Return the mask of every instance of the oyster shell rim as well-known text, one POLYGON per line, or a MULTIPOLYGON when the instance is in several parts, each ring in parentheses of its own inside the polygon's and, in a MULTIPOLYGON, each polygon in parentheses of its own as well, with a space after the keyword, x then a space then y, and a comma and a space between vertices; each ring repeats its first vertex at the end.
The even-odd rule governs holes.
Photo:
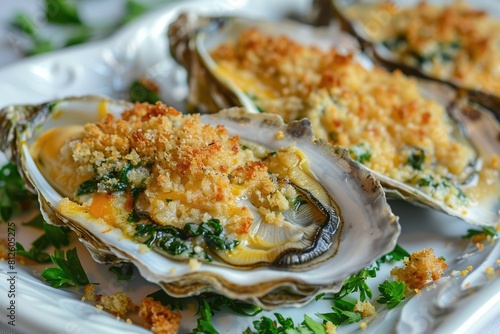
MULTIPOLYGON (((232 283, 237 289, 247 287, 252 292, 244 296, 245 300, 249 300, 266 309, 282 306, 300 306, 310 301, 317 293, 334 291, 340 289, 341 284, 349 275, 362 269, 370 264, 380 256, 392 250, 396 243, 401 229, 398 221, 398 217, 393 214, 385 199, 385 195, 378 181, 363 167, 350 159, 346 150, 341 148, 336 148, 347 157, 351 165, 357 166, 359 172, 364 173, 367 184, 361 187, 371 186, 373 191, 377 190, 376 194, 372 194, 375 202, 373 206, 378 206, 385 218, 386 228, 382 230, 377 227, 383 234, 386 242, 376 255, 371 251, 370 256, 349 273, 343 274, 342 279, 330 280, 326 282, 308 282, 310 270, 303 272, 298 272, 298 276, 285 280, 281 277, 277 279, 267 279, 266 283, 271 287, 268 293, 260 291, 255 291, 255 282, 253 281, 246 285, 239 284, 239 280, 232 283), (286 299, 281 303, 274 303, 272 298, 267 300, 266 298, 284 289, 288 291, 292 287, 297 291, 314 291, 307 295, 284 293, 283 297, 289 295, 290 299, 286 299)), ((107 233, 87 227, 83 229, 84 233, 70 223, 79 224, 77 222, 62 216, 57 210, 52 203, 59 203, 57 198, 46 196, 39 187, 35 187, 39 195, 40 204, 44 217, 54 224, 66 223, 70 226, 89 250, 95 260, 99 262, 130 261, 139 267, 133 255, 141 253, 140 249, 142 245, 132 241, 125 241, 136 245, 132 254, 122 249, 116 248, 110 243, 106 243, 100 236, 109 236, 117 232, 109 231, 109 226, 105 227, 107 233), (108 246, 104 249, 98 247, 102 244, 108 246)), ((20 163, 20 167, 28 169, 33 168, 39 172, 29 150, 29 138, 31 131, 26 132, 26 125, 21 122, 16 127, 20 163)), ((126 102, 113 100, 106 97, 94 95, 89 95, 78 97, 70 97, 45 103, 41 105, 52 111, 60 107, 60 103, 74 102, 93 103, 118 103, 122 109, 132 104, 126 102)), ((172 293, 176 281, 164 282, 160 280, 151 280, 151 275, 141 271, 141 275, 149 281, 163 286, 172 293)), ((241 293, 233 290, 226 285, 224 289, 219 289, 214 292, 222 293, 241 300, 241 293)), ((211 283, 207 283, 189 291, 189 295, 197 294, 208 289, 214 291, 211 283)), ((305 136, 313 146, 317 143, 311 141, 310 132, 293 131, 295 136, 305 136)), ((235 116, 234 110, 229 110, 225 112, 232 117, 231 122, 241 122, 241 115, 235 116)), ((39 181, 34 179, 37 175, 26 173, 26 180, 36 186, 39 181)), ((335 151, 334 146, 318 141, 323 150, 335 151)), ((207 275, 206 271, 195 271, 202 276, 207 275)), ((158 257, 166 258, 155 252, 148 252, 158 257)), ((5 111, 13 106, 4 108, 0 112, 0 117, 5 111)), ((272 118, 279 119, 283 126, 284 122, 275 114, 272 118)), ((244 113, 244 114, 253 118, 254 114, 244 113)), ((224 281, 214 275, 214 280, 224 281)), ((217 115, 205 115, 211 119, 217 115)), ((275 271, 282 277, 283 271, 275 271)), ((261 115, 265 120, 270 115, 261 115)), ((98 228, 97 224, 92 224, 92 228, 98 228)), ((260 272, 272 270, 257 270, 260 272)), ((56 197, 63 198, 56 193, 56 197)), ((179 276, 181 282, 183 276, 179 276)))

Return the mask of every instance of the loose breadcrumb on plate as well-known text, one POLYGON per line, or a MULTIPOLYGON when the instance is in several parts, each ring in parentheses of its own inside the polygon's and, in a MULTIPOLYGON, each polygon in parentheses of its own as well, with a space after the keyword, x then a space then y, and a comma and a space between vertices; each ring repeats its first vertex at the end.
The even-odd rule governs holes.
POLYGON ((173 311, 167 306, 162 305, 161 303, 149 297, 145 297, 142 301, 139 308, 139 315, 145 320, 146 327, 150 328, 153 333, 158 334, 172 334, 177 333, 180 325, 181 314, 179 312, 173 311))
POLYGON ((395 267, 391 270, 391 274, 400 282, 404 282, 409 290, 420 289, 424 287, 427 283, 438 280, 444 273, 444 271, 448 266, 443 259, 435 257, 433 248, 429 248, 421 251, 415 252, 411 255, 409 259, 404 259, 404 268, 395 267))

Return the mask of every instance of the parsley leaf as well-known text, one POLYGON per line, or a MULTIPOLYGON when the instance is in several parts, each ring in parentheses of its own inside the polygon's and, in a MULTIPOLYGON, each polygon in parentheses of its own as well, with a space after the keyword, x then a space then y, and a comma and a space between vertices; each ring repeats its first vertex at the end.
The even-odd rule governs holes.
POLYGON ((10 162, 0 168, 0 223, 8 221, 14 213, 20 212, 22 206, 36 199, 36 195, 31 194, 26 188, 23 180, 18 171, 17 167, 14 163, 10 162))
MULTIPOLYGON (((38 263, 50 263, 51 261, 50 254, 49 254, 43 250, 45 249, 33 246, 29 251, 26 251, 24 247, 18 242, 16 242, 16 251, 17 255, 23 256, 34 261, 38 263)), ((36 240, 45 240, 47 239, 43 236, 36 240)))
POLYGON ((43 224, 43 228, 45 232, 45 236, 50 244, 57 248, 64 246, 68 246, 70 242, 69 235, 70 229, 66 227, 62 227, 49 224, 44 221, 43 224))
POLYGON ((181 299, 173 297, 172 297, 165 292, 165 291, 160 289, 146 296, 152 298, 156 301, 158 301, 162 304, 166 306, 169 306, 171 310, 183 310, 183 305, 181 299))
POLYGON ((398 261, 402 260, 406 257, 410 257, 410 254, 404 249, 399 245, 396 245, 393 251, 383 256, 378 260, 375 262, 379 265, 382 263, 384 263, 392 261, 398 261))
POLYGON ((329 321, 338 326, 344 323, 353 323, 357 322, 361 320, 361 314, 354 312, 355 303, 349 301, 344 299, 335 299, 332 308, 333 312, 329 313, 324 313, 316 314, 318 317, 326 321, 329 321))
POLYGON ((385 282, 379 285, 378 289, 381 295, 381 296, 377 301, 382 304, 387 304, 388 309, 391 309, 395 307, 405 298, 404 294, 405 290, 405 283, 396 281, 390 282, 386 279, 385 282))
POLYGON ((78 14, 77 8, 74 0, 45 0, 45 4, 46 10, 45 12, 46 20, 51 23, 60 24, 69 24, 67 23, 81 24, 82 22, 78 14))
POLYGON ((83 286, 89 284, 88 278, 79 260, 76 247, 65 252, 56 249, 55 254, 50 256, 51 260, 58 268, 47 268, 42 273, 42 277, 48 282, 50 282, 51 286, 56 288, 72 286, 83 286))
POLYGON ((422 165, 424 164, 425 160, 425 152, 423 149, 419 148, 414 148, 410 153, 407 162, 407 164, 411 166, 413 169, 418 170, 422 170, 422 165))
POLYGON ((372 154, 369 147, 363 143, 361 143, 350 147, 349 152, 352 158, 356 161, 362 164, 366 162, 370 161, 372 154))
POLYGON ((262 312, 262 308, 249 303, 237 300, 233 300, 228 298, 224 296, 213 293, 203 293, 199 296, 207 301, 208 305, 212 311, 221 311, 222 308, 229 308, 235 313, 241 316, 245 316, 250 317, 254 316, 262 312))
POLYGON ((133 274, 133 265, 129 263, 126 263, 120 266, 113 266, 109 267, 109 271, 116 275, 117 280, 120 281, 126 281, 131 279, 133 274))
POLYGON ((201 333, 206 334, 218 334, 218 332, 215 328, 211 322, 212 313, 210 307, 207 302, 201 297, 195 297, 199 305, 199 312, 200 316, 197 321, 197 326, 192 332, 193 334, 197 334, 201 333))

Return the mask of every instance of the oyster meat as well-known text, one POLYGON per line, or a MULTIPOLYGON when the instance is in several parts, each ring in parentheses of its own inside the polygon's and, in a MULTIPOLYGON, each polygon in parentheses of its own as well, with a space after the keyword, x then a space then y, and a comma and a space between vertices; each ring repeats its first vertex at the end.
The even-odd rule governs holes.
POLYGON ((491 13, 499 13, 500 7, 496 4, 490 3, 493 10, 480 9, 479 4, 465 1, 454 1, 447 3, 432 1, 405 4, 386 1, 338 1, 324 0, 333 7, 332 13, 342 20, 344 26, 367 46, 374 59, 391 68, 400 68, 410 74, 444 82, 469 92, 472 98, 488 107, 500 115, 500 36, 500 22, 498 17, 492 17, 491 13))
POLYGON ((187 68, 190 76, 190 103, 203 106, 205 112, 213 112, 220 108, 239 105, 253 112, 279 114, 288 122, 306 117, 310 119, 315 136, 347 148, 353 158, 362 163, 372 171, 391 195, 440 210, 475 224, 496 225, 499 219, 500 199, 500 146, 498 142, 499 124, 490 112, 466 98, 460 98, 455 90, 445 85, 408 77, 398 71, 392 73, 374 65, 356 49, 355 43, 337 30, 333 36, 320 29, 292 22, 277 23, 237 18, 186 18, 184 13, 170 27, 171 52, 177 60, 187 68))
POLYGON ((339 289, 342 281, 393 248, 399 233, 399 225, 386 202, 382 188, 370 172, 351 159, 345 150, 313 139, 308 120, 296 121, 285 125, 280 117, 272 114, 250 114, 240 107, 208 115, 183 115, 175 109, 164 105, 132 104, 90 96, 79 98, 70 98, 37 106, 13 106, 1 110, 2 137, 13 137, 15 144, 8 153, 17 160, 25 178, 38 194, 45 218, 55 224, 66 224, 75 231, 98 262, 131 261, 145 278, 160 285, 172 296, 186 296, 212 290, 232 298, 249 300, 266 308, 287 305, 302 305, 319 292, 339 289))

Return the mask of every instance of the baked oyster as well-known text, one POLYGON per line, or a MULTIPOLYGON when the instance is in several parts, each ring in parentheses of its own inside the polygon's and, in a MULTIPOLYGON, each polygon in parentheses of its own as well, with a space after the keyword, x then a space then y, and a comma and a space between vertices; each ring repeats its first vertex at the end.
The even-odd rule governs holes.
POLYGON ((318 29, 292 22, 267 22, 238 18, 199 18, 182 15, 169 28, 172 55, 188 69, 190 88, 189 103, 202 106, 204 112, 211 112, 233 105, 243 106, 251 112, 280 114, 287 123, 305 117, 310 119, 315 136, 347 148, 354 159, 368 167, 381 182, 389 195, 440 210, 478 225, 496 225, 499 219, 500 199, 500 146, 498 142, 499 124, 490 112, 466 99, 462 99, 448 86, 408 77, 398 71, 392 73, 374 65, 356 50, 355 43, 337 30, 334 35, 325 34, 324 28, 318 29))
POLYGON ((132 262, 146 279, 159 284, 171 295, 181 297, 211 291, 236 299, 248 300, 265 308, 288 305, 299 306, 309 301, 316 293, 338 290, 344 279, 368 265, 380 256, 394 248, 401 228, 387 203, 381 186, 365 168, 350 159, 345 150, 313 139, 308 120, 302 120, 285 125, 279 116, 268 114, 256 115, 237 108, 210 115, 185 115, 166 105, 132 104, 94 96, 69 98, 36 106, 12 106, 1 110, 2 138, 13 139, 14 146, 7 147, 8 141, 3 141, 2 149, 16 159, 26 180, 38 194, 43 214, 49 222, 71 226, 98 262, 132 262))
MULTIPOLYGON (((362 41, 377 61, 391 68, 400 68, 410 74, 447 83, 469 92, 472 99, 485 105, 500 115, 500 19, 490 15, 495 12, 472 2, 458 1, 444 2, 428 1, 404 4, 388 1, 358 1, 344 0, 340 1, 324 0, 325 4, 333 7, 332 13, 336 13, 347 29, 362 41)), ((492 9, 496 9, 498 15, 500 7, 491 3, 492 9)))

